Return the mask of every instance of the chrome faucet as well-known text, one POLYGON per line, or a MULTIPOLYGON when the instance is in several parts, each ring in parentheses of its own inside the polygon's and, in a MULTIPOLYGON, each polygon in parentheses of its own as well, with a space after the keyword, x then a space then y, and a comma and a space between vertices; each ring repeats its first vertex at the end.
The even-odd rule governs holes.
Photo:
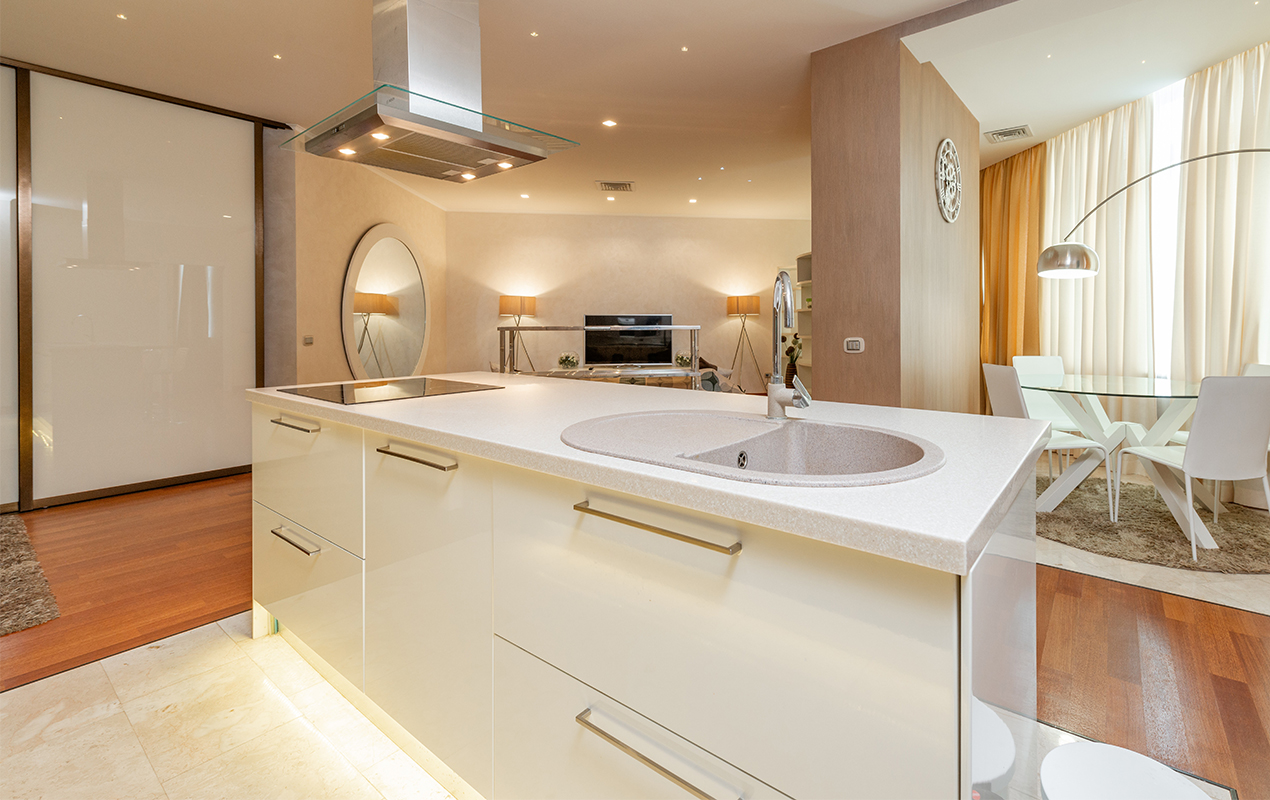
POLYGON ((794 325, 794 308, 792 282, 787 271, 780 271, 774 284, 772 329, 773 343, 773 366, 767 391, 768 419, 786 419, 785 409, 791 405, 798 408, 808 408, 811 399, 810 395, 798 377, 794 378, 794 389, 787 389, 781 376, 781 335, 782 327, 791 329, 794 325))

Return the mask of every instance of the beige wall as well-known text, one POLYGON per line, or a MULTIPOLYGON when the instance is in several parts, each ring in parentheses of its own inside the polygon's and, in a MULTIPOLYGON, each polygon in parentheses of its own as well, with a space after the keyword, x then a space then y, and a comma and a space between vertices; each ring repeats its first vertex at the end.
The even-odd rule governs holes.
MULTIPOLYGON (((451 213, 447 215, 447 337, 450 370, 486 369, 498 360, 497 326, 510 322, 497 316, 498 295, 536 295, 538 316, 524 324, 581 325, 585 314, 671 313, 676 324, 701 324, 701 356, 728 368, 739 336, 740 321, 724 314, 727 295, 762 295, 764 309, 770 309, 771 285, 779 268, 793 269, 795 257, 811 248, 809 221, 600 216, 451 213)), ((526 342, 537 369, 553 368, 561 350, 583 351, 582 333, 527 335, 526 342)), ((770 315, 769 311, 747 323, 762 371, 771 370, 770 315)), ((744 383, 748 390, 758 389, 759 379, 751 361, 744 383)), ((676 338, 675 347, 687 349, 687 337, 676 338)))
MULTIPOLYGON (((294 348, 294 376, 285 373, 285 358, 279 357, 279 370, 268 370, 270 385, 345 380, 353 377, 345 355, 340 317, 343 287, 348 262, 360 238, 373 226, 386 222, 397 224, 409 233, 418 249, 415 254, 426 272, 432 317, 424 373, 446 372, 446 213, 366 167, 306 155, 281 154, 294 164, 294 285, 278 273, 287 267, 285 227, 278 229, 281 239, 265 240, 273 260, 267 262, 270 273, 267 309, 277 310, 285 323, 266 327, 267 353, 294 348), (288 303, 294 308, 294 327, 287 321, 288 303), (304 336, 314 336, 313 345, 303 345, 304 336), (286 291, 294 286, 294 299, 288 300, 286 291)), ((285 205, 280 201, 266 205, 276 217, 286 219, 285 205)), ((286 185, 266 189, 272 197, 282 197, 286 185)), ((271 172, 286 178, 286 169, 276 166, 271 172)))

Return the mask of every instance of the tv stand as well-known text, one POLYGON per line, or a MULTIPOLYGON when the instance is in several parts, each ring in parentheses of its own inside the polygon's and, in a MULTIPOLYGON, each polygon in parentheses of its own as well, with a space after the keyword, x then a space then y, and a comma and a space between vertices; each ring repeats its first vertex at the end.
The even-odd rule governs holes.
POLYGON ((699 346, 700 326, 670 325, 646 326, 500 326, 500 372, 575 379, 671 386, 687 385, 681 388, 700 389, 699 346), (689 330, 691 365, 685 368, 670 366, 611 366, 607 365, 529 372, 521 372, 517 366, 517 337, 525 332, 544 331, 613 331, 617 330, 673 331, 678 330, 689 330))

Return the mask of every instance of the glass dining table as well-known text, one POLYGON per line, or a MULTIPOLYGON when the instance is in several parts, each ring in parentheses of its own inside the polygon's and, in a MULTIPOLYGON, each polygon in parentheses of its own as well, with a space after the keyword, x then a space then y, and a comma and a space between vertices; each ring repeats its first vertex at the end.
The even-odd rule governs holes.
MULTIPOLYGON (((1165 446, 1193 414, 1199 393, 1200 384, 1173 380, 1136 377, 1059 374, 1019 374, 1022 389, 1049 392, 1077 426, 1081 435, 1105 445, 1109 453, 1117 446, 1165 446), (1099 397, 1140 398, 1171 401, 1150 429, 1138 423, 1111 421, 1099 397)), ((1187 528, 1185 520, 1189 514, 1200 547, 1214 550, 1218 546, 1196 511, 1187 504, 1185 487, 1180 474, 1160 464, 1140 459, 1142 467, 1154 484, 1175 519, 1183 536, 1187 528)), ((1088 449, 1037 499, 1037 512, 1052 512, 1098 465, 1100 454, 1088 449)), ((1193 487, 1194 495, 1206 508, 1222 510, 1209 489, 1197 481, 1193 487)))

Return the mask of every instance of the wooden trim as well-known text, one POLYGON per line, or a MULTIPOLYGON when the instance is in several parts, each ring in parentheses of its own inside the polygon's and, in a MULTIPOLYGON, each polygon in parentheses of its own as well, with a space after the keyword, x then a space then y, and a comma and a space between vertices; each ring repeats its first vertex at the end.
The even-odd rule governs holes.
POLYGON ((17 216, 17 237, 18 373, 18 435, 19 451, 18 468, 19 490, 18 506, 21 511, 33 508, 33 297, 32 215, 30 81, 30 71, 19 67, 15 70, 16 118, 17 216))
POLYGON ((0 514, 5 514, 17 512, 19 509, 18 503, 14 502, 12 503, 0 504, 0 514))
POLYGON ((45 508, 145 491, 235 475, 251 473, 252 465, 244 465, 123 485, 39 499, 34 503, 33 508, 45 508))
POLYGON ((265 304, 264 195, 264 156, 263 123, 257 120, 254 127, 255 143, 255 168, 254 179, 255 201, 255 376, 257 389, 265 386, 265 304))
POLYGON ((0 65, 35 72, 117 91, 247 121, 277 129, 290 129, 289 125, 279 122, 210 105, 111 82, 17 60, 6 57, 0 57, 0 65))

